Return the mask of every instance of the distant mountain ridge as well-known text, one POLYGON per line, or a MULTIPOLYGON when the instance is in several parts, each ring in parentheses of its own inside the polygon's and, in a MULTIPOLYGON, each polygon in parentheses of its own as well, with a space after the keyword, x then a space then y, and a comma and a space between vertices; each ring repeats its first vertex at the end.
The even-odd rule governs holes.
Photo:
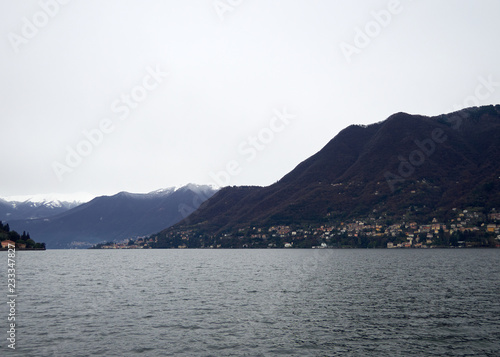
POLYGON ((500 206, 500 105, 469 108, 458 112, 432 117, 402 113, 395 114, 383 121, 368 126, 352 125, 341 131, 319 152, 301 163, 293 170, 276 183, 266 187, 227 187, 222 189, 186 219, 154 236, 160 241, 189 231, 193 236, 212 237, 224 234, 232 234, 248 227, 265 227, 295 223, 314 224, 367 217, 374 214, 388 219, 426 221, 433 218, 446 219, 453 207, 474 207, 485 210, 500 206))
POLYGON ((46 242, 47 248, 84 248, 100 242, 126 239, 147 235, 171 225, 186 217, 197 208, 205 200, 212 196, 217 191, 211 186, 190 184, 177 189, 173 188, 164 189, 144 194, 138 194, 122 192, 112 196, 102 196, 53 216, 35 219, 7 220, 10 226, 20 231, 27 231, 38 240, 46 242))
POLYGON ((33 219, 46 217, 62 213, 83 203, 82 202, 76 201, 67 202, 69 201, 49 200, 43 201, 35 200, 13 201, 2 199, 0 197, 0 221, 16 220, 23 219, 33 219))

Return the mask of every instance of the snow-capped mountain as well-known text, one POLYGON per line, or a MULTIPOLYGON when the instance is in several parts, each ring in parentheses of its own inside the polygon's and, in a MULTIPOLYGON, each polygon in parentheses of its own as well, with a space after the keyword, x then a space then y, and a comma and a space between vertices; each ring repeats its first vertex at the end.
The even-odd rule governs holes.
POLYGON ((62 195, 48 194, 50 195, 16 196, 12 196, 0 198, 0 220, 7 221, 21 219, 33 219, 46 217, 62 213, 89 201, 92 197, 88 195, 82 195, 70 197, 66 197, 67 199, 62 195))
POLYGON ((36 219, 32 219, 33 213, 28 218, 4 219, 15 230, 28 232, 39 241, 46 243, 48 248, 58 248, 87 247, 103 241, 121 240, 134 237, 148 235, 170 226, 185 218, 196 209, 207 199, 211 197, 217 190, 207 185, 199 185, 189 184, 179 188, 174 187, 158 190, 143 194, 123 192, 110 196, 103 196, 97 197, 88 202, 68 209, 68 202, 58 200, 37 202, 32 201, 18 202, 12 202, 0 201, 0 216, 3 207, 7 206, 8 212, 14 212, 21 207, 39 208, 44 207, 45 211, 60 212, 55 214, 40 216, 36 219))
POLYGON ((85 192, 78 192, 76 193, 67 194, 61 193, 35 194, 33 195, 20 195, 8 196, 0 197, 2 199, 9 202, 24 202, 41 203, 43 204, 53 202, 56 206, 59 201, 61 204, 65 202, 70 203, 74 202, 81 203, 79 204, 88 202, 96 196, 85 192))

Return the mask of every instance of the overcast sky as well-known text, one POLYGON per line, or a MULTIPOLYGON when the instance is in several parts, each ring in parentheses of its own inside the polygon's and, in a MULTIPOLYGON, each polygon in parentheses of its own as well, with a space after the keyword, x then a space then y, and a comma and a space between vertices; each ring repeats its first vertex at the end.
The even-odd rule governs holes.
POLYGON ((190 183, 227 185, 268 185, 278 180, 302 161, 318 151, 341 130, 351 124, 369 124, 383 120, 395 112, 434 115, 449 112, 458 107, 500 103, 500 20, 500 1, 418 0, 365 1, 339 0, 126 0, 20 1, 0 0, 0 117, 1 123, 0 156, 1 165, 0 196, 84 192, 95 195, 116 193, 120 191, 143 192, 190 183))

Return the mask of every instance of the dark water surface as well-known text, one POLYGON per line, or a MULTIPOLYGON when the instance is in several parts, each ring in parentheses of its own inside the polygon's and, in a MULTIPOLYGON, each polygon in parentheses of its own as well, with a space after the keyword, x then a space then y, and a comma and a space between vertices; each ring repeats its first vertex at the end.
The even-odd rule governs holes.
MULTIPOLYGON (((16 351, 7 348, 7 303, 0 304, 0 355, 41 356, 409 356, 500 356, 500 250, 360 250, 129 250, 17 252, 16 351)), ((3 284, 1 301, 7 301, 7 253, 0 253, 0 268, 3 284)))

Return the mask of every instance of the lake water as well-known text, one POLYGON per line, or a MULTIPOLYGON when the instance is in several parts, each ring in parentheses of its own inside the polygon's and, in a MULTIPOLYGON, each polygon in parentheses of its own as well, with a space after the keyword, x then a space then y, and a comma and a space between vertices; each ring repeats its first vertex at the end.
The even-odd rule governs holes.
MULTIPOLYGON (((316 250, 50 250, 43 252, 17 252, 16 351, 7 348, 7 303, 0 304, 0 355, 39 356, 384 356, 500 356, 500 250, 316 250)), ((1 300, 7 301, 6 283, 7 253, 0 253, 0 271, 4 287, 1 300)))

